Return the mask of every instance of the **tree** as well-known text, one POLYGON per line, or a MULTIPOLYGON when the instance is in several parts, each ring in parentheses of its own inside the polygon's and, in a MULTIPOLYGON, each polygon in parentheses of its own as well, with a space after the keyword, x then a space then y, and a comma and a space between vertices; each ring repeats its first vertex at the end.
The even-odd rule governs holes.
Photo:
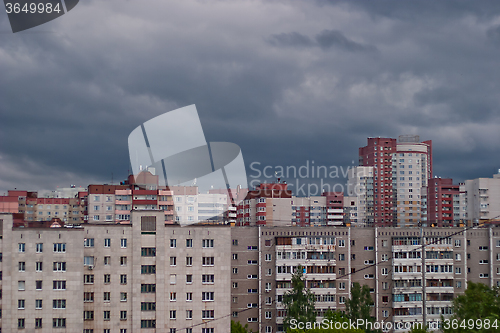
MULTIPOLYGON (((374 320, 370 313, 372 307, 374 303, 370 295, 370 290, 369 286, 365 285, 361 286, 358 282, 355 282, 351 289, 351 298, 348 300, 346 300, 346 311, 347 317, 353 321, 360 319, 362 319, 366 322, 373 322, 374 320)), ((367 330, 367 332, 371 332, 371 330, 367 330)))
POLYGON ((494 332, 498 332, 500 328, 500 289, 496 287, 492 289, 481 283, 468 282, 468 286, 463 295, 460 295, 453 300, 453 314, 449 321, 442 316, 443 328, 443 333, 460 332, 474 332, 479 333, 494 332), (488 326, 484 325, 488 322, 488 326))
POLYGON ((303 279, 303 268, 299 265, 293 275, 291 283, 292 287, 292 290, 286 292, 283 296, 283 303, 285 307, 286 315, 284 319, 284 328, 286 332, 290 327, 291 320, 295 319, 299 322, 310 322, 314 323, 316 321, 315 308, 315 295, 308 289, 306 289, 305 282, 303 279))
POLYGON ((231 333, 252 333, 252 331, 248 332, 248 324, 245 324, 245 326, 241 326, 243 325, 238 321, 238 322, 231 320, 231 333))

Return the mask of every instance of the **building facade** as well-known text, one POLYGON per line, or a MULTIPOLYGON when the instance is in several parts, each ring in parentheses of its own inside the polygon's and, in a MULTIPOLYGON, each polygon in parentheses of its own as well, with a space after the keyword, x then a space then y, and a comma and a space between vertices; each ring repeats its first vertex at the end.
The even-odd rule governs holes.
POLYGON ((149 332, 226 332, 229 326, 231 273, 230 268, 231 232, 229 226, 190 226, 185 228, 164 223, 164 212, 156 210, 150 211, 132 211, 130 224, 88 224, 78 227, 66 227, 61 223, 46 227, 36 222, 20 227, 14 224, 10 214, 1 214, 2 234, 1 244, 2 252, 2 313, 1 326, 7 333, 22 329, 29 331, 42 328, 48 331, 58 328, 57 332, 115 332, 119 333, 138 332, 145 329, 149 332))

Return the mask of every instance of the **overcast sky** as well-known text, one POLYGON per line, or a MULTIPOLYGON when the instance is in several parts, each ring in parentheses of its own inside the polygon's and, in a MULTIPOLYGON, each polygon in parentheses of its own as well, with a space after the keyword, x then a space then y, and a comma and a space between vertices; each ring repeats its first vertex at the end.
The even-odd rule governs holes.
POLYGON ((256 174, 249 166, 258 161, 262 166, 300 166, 311 160, 317 165, 348 167, 358 163, 358 147, 365 145, 367 137, 396 137, 401 134, 418 134, 422 140, 434 140, 434 175, 454 178, 456 182, 479 177, 491 177, 500 167, 500 1, 261 1, 84 0, 68 14, 36 28, 12 34, 5 11, 0 12, 0 194, 12 188, 31 190, 52 189, 74 185, 85 187, 90 183, 110 183, 125 179, 130 168, 127 141, 129 133, 141 123, 165 112, 196 103, 207 141, 230 141, 241 146, 250 181, 256 174))

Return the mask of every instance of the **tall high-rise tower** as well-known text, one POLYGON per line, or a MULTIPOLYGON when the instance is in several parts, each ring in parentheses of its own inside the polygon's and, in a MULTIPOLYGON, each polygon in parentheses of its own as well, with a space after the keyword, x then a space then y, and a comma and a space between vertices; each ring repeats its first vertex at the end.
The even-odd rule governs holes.
POLYGON ((420 142, 419 136, 403 135, 397 139, 391 138, 368 138, 367 146, 359 148, 359 165, 364 166, 373 166, 373 210, 375 226, 417 226, 421 222, 422 212, 425 208, 422 204, 422 194, 427 194, 428 182, 432 175, 432 140, 420 142))

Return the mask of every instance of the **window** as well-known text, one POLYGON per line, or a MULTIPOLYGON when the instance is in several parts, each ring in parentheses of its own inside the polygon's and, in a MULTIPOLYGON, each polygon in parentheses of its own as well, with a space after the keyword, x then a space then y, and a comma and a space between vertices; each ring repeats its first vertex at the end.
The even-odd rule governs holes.
POLYGON ((85 239, 84 240, 84 247, 94 247, 94 238, 87 238, 85 239))
POLYGON ((122 239, 121 238, 120 243, 121 248, 127 248, 127 239, 122 239))
POLYGON ((186 301, 191 301, 193 300, 192 296, 192 292, 188 292, 187 294, 186 292, 186 301))
POLYGON ((338 283, 339 289, 340 290, 345 290, 345 282, 340 282, 338 283))
POLYGON ((186 310, 186 319, 190 320, 194 317, 192 317, 193 311, 191 310, 186 310))
POLYGON ((346 300, 345 296, 340 296, 338 297, 339 303, 340 304, 345 304, 345 298, 346 300))
POLYGON ((238 268, 232 268, 232 272, 233 274, 237 274, 238 272, 238 268))
POLYGON ((156 291, 156 285, 154 284, 141 284, 141 293, 155 293, 156 291))
POLYGON ((18 243, 18 252, 23 253, 25 252, 25 243, 18 243))
POLYGON ((176 284, 176 274, 170 274, 170 283, 171 285, 176 284))
POLYGON ((214 319, 214 310, 202 310, 202 319, 214 319))
POLYGON ((202 301, 214 301, 214 292, 202 292, 202 301))
POLYGON ((265 319, 272 319, 272 312, 270 311, 266 311, 265 314, 265 319))
POLYGON ((170 257, 170 266, 176 266, 176 257, 170 257))
POLYGON ((92 292, 84 292, 84 302, 93 302, 94 300, 94 293, 92 292))
POLYGON ((456 267, 455 270, 455 274, 461 274, 461 267, 456 267))
POLYGON ((127 300, 127 293, 125 292, 121 292, 120 295, 120 301, 122 302, 126 302, 127 300))
POLYGON ((84 311, 84 320, 94 320, 94 311, 84 311))
POLYGON ((127 320, 127 311, 120 311, 120 320, 127 320))
POLYGON ((25 262, 19 262, 18 264, 19 272, 25 272, 26 265, 25 262))
POLYGON ((111 278, 111 275, 109 274, 104 274, 104 282, 105 284, 109 284, 111 281, 110 282, 111 278))
POLYGON ((23 281, 17 281, 17 290, 24 290, 25 288, 25 282, 23 281))
POLYGON ((25 319, 23 318, 19 318, 18 321, 18 329, 24 329, 25 327, 25 319))
POLYGON ((202 257, 202 266, 214 266, 214 257, 202 257))
POLYGON ((109 321, 110 319, 110 311, 104 311, 103 313, 103 317, 104 321, 109 321))
POLYGON ((110 292, 104 292, 103 295, 103 301, 108 302, 111 300, 110 296, 110 292))
POLYGON ((214 246, 214 240, 212 239, 203 239, 202 242, 202 247, 205 248, 213 248, 214 246))
POLYGON ((456 281, 456 288, 461 288, 462 286, 462 282, 460 281, 456 281))
MULTIPOLYGON (((156 266, 154 265, 142 265, 141 268, 141 274, 156 274, 156 266)), ((172 258, 176 258, 175 257, 171 257, 171 264, 172 262, 172 258)))
POLYGON ((266 254, 265 257, 265 261, 271 261, 272 259, 272 254, 266 254))
POLYGON ((94 282, 94 275, 92 274, 84 274, 84 284, 93 284, 94 282))
POLYGON ((193 282, 193 278, 191 274, 187 274, 189 275, 186 275, 186 282, 187 284, 191 284, 193 282))
POLYGON ((176 239, 170 239, 170 248, 175 248, 176 246, 176 239))
POLYGON ((53 318, 53 328, 57 328, 66 327, 66 318, 53 318))
POLYGON ((176 318, 176 310, 170 310, 169 314, 169 318, 172 320, 175 320, 176 318))
POLYGON ((202 333, 214 333, 214 328, 202 328, 202 333))
POLYGON ((122 256, 121 258, 120 256, 120 265, 122 266, 126 266, 127 264, 127 258, 126 256, 122 256))
POLYGON ((258 260, 248 260, 247 263, 249 265, 256 265, 258 264, 258 260))
POLYGON ((341 254, 343 253, 339 254, 339 261, 344 261, 345 259, 345 254, 341 254))
POLYGON ((35 309, 42 309, 42 301, 43 303, 42 299, 36 299, 35 302, 35 309))
POLYGON ((156 255, 156 248, 141 248, 141 256, 146 257, 155 257, 156 255))
POLYGON ((35 284, 36 290, 42 290, 42 282, 41 280, 37 280, 36 282, 35 280, 35 284))
POLYGON ((64 299, 54 299, 53 302, 53 309, 66 309, 66 300, 64 299))
POLYGON ((383 275, 388 275, 388 268, 382 268, 381 273, 383 275))
POLYGON ((110 256, 105 256, 104 259, 104 264, 105 266, 110 265, 110 256))
POLYGON ((40 328, 42 328, 42 318, 35 318, 35 329, 40 328))
POLYGON ((109 238, 105 238, 104 241, 104 247, 108 247, 107 248, 111 247, 111 239, 109 238))
POLYGON ((18 299, 18 309, 25 309, 25 301, 24 299, 20 299, 19 301, 18 299))
POLYGON ((186 239, 186 247, 188 248, 192 248, 193 246, 193 239, 186 239))
POLYGON ((154 302, 141 302, 141 311, 156 311, 156 303, 154 302))
POLYGON ((43 251, 43 243, 37 243, 36 246, 36 253, 42 253, 43 251))
POLYGON ((149 320, 141 320, 141 328, 156 328, 156 321, 153 319, 149 320))
POLYGON ((202 284, 213 284, 214 282, 214 275, 212 274, 203 274, 202 277, 202 284))
POLYGON ((193 258, 191 257, 186 257, 186 266, 192 266, 193 264, 193 258))
POLYGON ((170 301, 176 301, 176 292, 170 292, 170 301))
POLYGON ((479 246, 479 251, 487 251, 488 250, 488 246, 479 246))
POLYGON ((233 282, 232 285, 232 287, 233 289, 238 288, 238 283, 237 282, 233 282))
POLYGON ((388 310, 383 310, 382 312, 382 316, 385 318, 386 318, 390 315, 389 314, 388 310))
POLYGON ((389 288, 388 282, 382 282, 382 289, 384 290, 388 290, 389 288))
POLYGON ((338 246, 341 247, 345 247, 345 240, 341 239, 339 239, 338 242, 338 246))
POLYGON ((59 253, 65 253, 66 251, 66 243, 54 243, 54 252, 59 253))
POLYGON ((232 254, 232 258, 233 260, 237 260, 238 258, 238 254, 232 254))
POLYGON ((233 239, 232 241, 232 245, 235 246, 239 245, 238 244, 238 240, 237 239, 233 239))
POLYGON ((122 274, 121 276, 120 274, 120 284, 125 285, 127 284, 127 276, 126 274, 122 274))
POLYGON ((84 256, 84 266, 94 266, 94 257, 92 256, 84 256))

